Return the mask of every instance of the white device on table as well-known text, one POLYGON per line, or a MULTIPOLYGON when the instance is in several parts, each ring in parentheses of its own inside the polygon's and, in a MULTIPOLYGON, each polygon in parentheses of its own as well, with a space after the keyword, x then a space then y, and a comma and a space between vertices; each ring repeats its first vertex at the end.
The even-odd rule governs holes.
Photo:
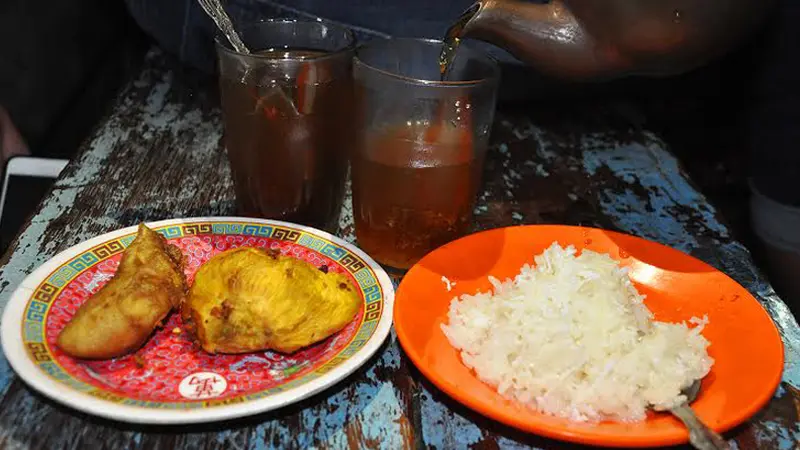
POLYGON ((6 165, 0 198, 0 248, 4 249, 14 237, 27 218, 33 211, 66 165, 68 161, 63 159, 44 158, 24 156, 18 156, 10 159, 6 165))

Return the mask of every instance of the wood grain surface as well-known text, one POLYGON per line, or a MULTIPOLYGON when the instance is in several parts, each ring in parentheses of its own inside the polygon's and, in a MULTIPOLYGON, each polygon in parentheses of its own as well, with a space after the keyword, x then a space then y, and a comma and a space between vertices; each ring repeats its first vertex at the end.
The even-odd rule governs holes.
MULTIPOLYGON (((742 449, 797 449, 800 400, 800 327, 754 265, 747 250, 731 236, 723 219, 697 190, 659 137, 632 126, 626 115, 604 105, 584 105, 570 108, 527 111, 501 109, 497 117, 475 220, 476 228, 483 229, 521 223, 558 223, 591 225, 624 231, 681 249, 723 270, 749 289, 772 315, 784 338, 787 362, 782 384, 771 403, 748 423, 728 435, 742 449)), ((60 251, 93 236, 145 220, 236 213, 229 169, 222 141, 222 128, 213 81, 187 74, 159 51, 150 51, 144 70, 123 92, 112 114, 100 124, 0 263, 0 306, 4 306, 16 286, 36 267, 60 251)), ((32 391, 12 373, 4 358, 0 359, 0 448, 48 449, 377 448, 530 448, 547 449, 578 448, 509 429, 459 406, 432 386, 413 368, 392 336, 369 364, 338 385, 299 404, 270 413, 232 422, 192 426, 159 427, 132 425, 90 417, 57 404, 32 391)), ((339 234, 352 241, 352 213, 346 205, 339 234)))

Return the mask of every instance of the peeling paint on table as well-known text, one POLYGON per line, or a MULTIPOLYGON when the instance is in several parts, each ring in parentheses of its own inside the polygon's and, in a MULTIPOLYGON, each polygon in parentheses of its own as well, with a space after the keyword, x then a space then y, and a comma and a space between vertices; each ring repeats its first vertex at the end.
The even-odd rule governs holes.
MULTIPOLYGON (((551 112, 499 110, 475 212, 475 230, 522 223, 561 223, 591 225, 633 233, 686 251, 725 271, 755 294, 775 320, 785 341, 787 361, 781 387, 770 404, 747 424, 730 435, 737 449, 793 448, 800 436, 797 424, 800 399, 800 331, 796 321, 753 264, 747 250, 731 236, 722 218, 694 187, 665 143, 650 132, 633 129, 624 121, 615 127, 593 122, 601 114, 579 107, 560 115, 551 112)), ((93 236, 144 220, 234 213, 234 199, 213 82, 185 72, 171 59, 155 50, 148 55, 145 68, 121 95, 115 108, 72 161, 0 265, 0 308, 27 274, 56 253, 93 236)), ((262 415, 226 423, 181 427, 152 427, 112 422, 84 415, 40 397, 13 376, 4 359, 0 357, 0 448, 222 448, 241 449, 294 448, 449 448, 565 449, 574 447, 510 429, 478 415, 451 400, 426 381, 403 354, 393 334, 386 344, 361 370, 338 385, 296 405, 262 415)), ((339 222, 339 235, 354 242, 353 213, 349 190, 339 222)))
POLYGON ((603 148, 599 142, 589 141, 583 144, 584 168, 589 175, 594 175, 602 167, 606 167, 618 178, 628 184, 647 191, 647 197, 642 198, 630 189, 626 189, 623 194, 607 189, 602 192, 601 204, 605 212, 614 217, 620 227, 638 235, 649 238, 657 238, 663 235, 673 242, 678 243, 681 250, 688 251, 698 246, 693 231, 685 225, 691 221, 714 232, 724 239, 729 237, 726 227, 718 222, 714 210, 681 173, 677 160, 660 146, 651 143, 646 146, 635 144, 612 148, 603 148), (632 211, 619 212, 621 204, 630 207, 632 211), (689 212, 677 211, 678 204, 689 212), (689 217, 692 213, 699 217, 689 217), (651 219, 654 214, 658 220, 651 219))

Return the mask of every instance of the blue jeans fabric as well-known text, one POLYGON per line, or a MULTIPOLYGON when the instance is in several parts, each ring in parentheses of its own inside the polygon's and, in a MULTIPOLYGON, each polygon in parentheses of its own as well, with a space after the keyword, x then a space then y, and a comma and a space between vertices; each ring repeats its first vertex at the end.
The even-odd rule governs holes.
MULTIPOLYGON (((377 38, 400 37, 420 37, 441 39, 448 26, 468 7, 472 4, 474 0, 348 0, 344 1, 322 0, 295 0, 291 1, 253 0, 231 0, 226 3, 226 8, 234 23, 243 23, 269 17, 299 17, 322 18, 348 27, 354 31, 358 40, 362 42, 377 38)), ((195 0, 126 0, 128 8, 139 25, 167 51, 177 55, 184 62, 207 72, 214 71, 214 51, 213 40, 215 26, 195 0)), ((516 60, 500 49, 486 45, 486 49, 502 62, 515 64, 516 60)))
MULTIPOLYGON (((793 0, 779 1, 777 10, 767 25, 768 31, 756 50, 756 78, 753 102, 750 108, 750 132, 751 180, 758 192, 777 202, 800 209, 800 60, 797 56, 797 47, 800 43, 800 2, 793 0)), ((794 232, 800 234, 800 229, 794 232)))

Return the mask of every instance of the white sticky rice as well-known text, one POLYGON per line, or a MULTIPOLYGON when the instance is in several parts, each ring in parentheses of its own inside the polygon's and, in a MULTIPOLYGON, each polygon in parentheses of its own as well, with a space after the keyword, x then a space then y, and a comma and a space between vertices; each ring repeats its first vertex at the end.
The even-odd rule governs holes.
POLYGON ((535 268, 525 264, 515 279, 502 282, 490 277, 494 291, 454 298, 450 305, 447 323, 442 329, 452 345, 459 350, 463 361, 484 382, 494 386, 501 395, 523 403, 541 412, 580 422, 610 420, 633 422, 645 420, 648 407, 663 411, 684 401, 681 389, 707 374, 714 362, 707 352, 709 342, 700 334, 708 319, 691 318, 690 324, 656 322, 623 268, 607 255, 585 250, 578 257, 573 246, 564 248, 556 243, 535 258, 535 268))

